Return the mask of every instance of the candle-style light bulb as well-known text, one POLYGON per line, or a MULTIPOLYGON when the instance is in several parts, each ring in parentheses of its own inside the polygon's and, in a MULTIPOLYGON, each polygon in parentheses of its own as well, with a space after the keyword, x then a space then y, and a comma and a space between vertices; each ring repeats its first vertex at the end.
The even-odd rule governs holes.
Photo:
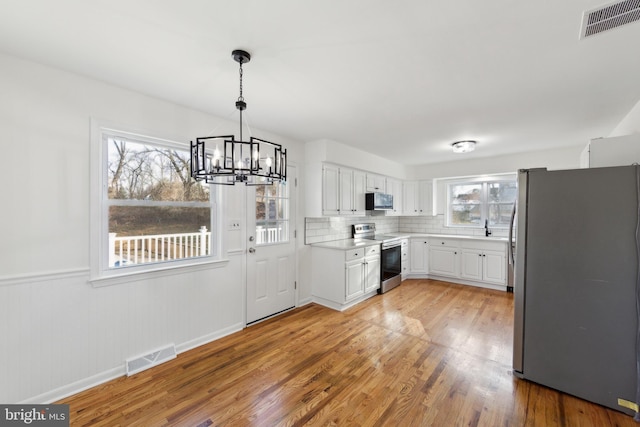
POLYGON ((218 145, 216 145, 213 155, 213 160, 214 166, 218 167, 220 166, 220 162, 221 154, 218 145))
POLYGON ((271 157, 267 157, 265 161, 266 165, 266 166, 270 168, 272 164, 272 160, 271 157))

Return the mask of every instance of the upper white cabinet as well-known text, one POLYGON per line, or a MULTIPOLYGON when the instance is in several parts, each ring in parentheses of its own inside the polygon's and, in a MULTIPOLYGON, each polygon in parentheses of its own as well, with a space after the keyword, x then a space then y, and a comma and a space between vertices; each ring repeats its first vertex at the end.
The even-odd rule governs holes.
POLYGON ((386 177, 382 175, 370 173, 366 173, 366 192, 377 192, 384 193, 388 192, 386 185, 386 177))
POLYGON ((432 180, 423 180, 421 181, 405 181, 403 184, 403 215, 432 215, 433 199, 432 180))
POLYGON ((603 167, 631 165, 635 163, 640 163, 640 134, 633 134, 624 136, 593 139, 581 154, 580 163, 580 167, 603 167))
POLYGON ((387 211, 386 215, 403 215, 403 185, 402 181, 397 179, 387 178, 386 183, 386 192, 393 196, 393 211, 387 211))
POLYGON ((364 172, 359 171, 328 164, 324 164, 323 168, 322 191, 322 211, 323 215, 365 215, 365 194, 366 176, 364 172))

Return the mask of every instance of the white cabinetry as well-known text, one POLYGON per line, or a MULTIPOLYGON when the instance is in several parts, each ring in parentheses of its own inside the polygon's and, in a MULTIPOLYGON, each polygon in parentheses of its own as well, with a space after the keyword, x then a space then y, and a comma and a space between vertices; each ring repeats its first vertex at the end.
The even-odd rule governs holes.
POLYGON ((415 237, 410 239, 410 275, 426 275, 428 272, 428 241, 426 237, 422 238, 415 237))
POLYGON ((405 181, 403 185, 403 215, 432 215, 432 208, 433 204, 432 200, 433 196, 432 185, 433 185, 431 180, 426 180, 422 181, 405 181))
POLYGON ((341 311, 375 294, 380 286, 380 244, 368 245, 345 250, 316 246, 312 247, 312 285, 313 301, 326 306, 341 311))
POLYGON ((410 272, 410 260, 409 256, 410 250, 409 239, 402 239, 401 242, 401 279, 404 280, 407 278, 410 272))
POLYGON ((366 174, 363 172, 340 167, 334 165, 327 164, 323 165, 322 196, 323 203, 322 208, 323 215, 365 215, 365 196, 366 174))
POLYGON ((387 192, 386 183, 386 177, 382 175, 370 173, 366 173, 366 192, 376 192, 385 193, 387 192))
MULTIPOLYGON (((461 269, 460 276, 465 279, 474 280, 501 285, 506 285, 506 256, 504 249, 500 250, 500 244, 496 245, 491 242, 484 244, 482 248, 475 248, 461 247, 461 269)), ((468 242, 462 246, 474 246, 474 242, 468 242)))
POLYGON ((635 163, 640 163, 640 134, 633 134, 623 136, 593 139, 582 152, 580 160, 580 166, 584 168, 587 167, 603 167, 631 165, 635 163))
POLYGON ((450 277, 459 277, 458 256, 459 249, 457 241, 452 239, 428 239, 429 251, 429 274, 450 277))
POLYGON ((507 243, 502 241, 495 241, 479 239, 472 239, 436 238, 430 237, 428 241, 429 249, 429 275, 438 277, 460 279, 462 283, 466 283, 489 287, 497 284, 502 289, 506 285, 507 261, 507 243))
POLYGON ((367 252, 367 255, 364 260, 364 269, 363 267, 364 276, 363 280, 364 284, 364 292, 366 294, 372 291, 378 292, 377 291, 381 284, 380 270, 381 264, 379 248, 376 246, 374 250, 367 252))
POLYGON ((386 183, 386 189, 387 193, 393 195, 393 210, 385 212, 387 216, 398 215, 403 215, 403 185, 402 181, 397 179, 387 178, 386 183))
POLYGON ((433 180, 422 180, 424 181, 419 181, 418 188, 419 199, 418 208, 421 215, 433 215, 433 180))

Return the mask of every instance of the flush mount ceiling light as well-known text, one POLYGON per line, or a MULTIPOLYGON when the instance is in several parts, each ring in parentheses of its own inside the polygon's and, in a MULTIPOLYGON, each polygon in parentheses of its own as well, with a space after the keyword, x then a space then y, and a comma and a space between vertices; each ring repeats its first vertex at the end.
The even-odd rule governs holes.
POLYGON ((198 137, 195 142, 191 141, 191 176, 198 181, 204 181, 211 184, 232 185, 238 182, 243 182, 247 185, 261 185, 270 184, 277 181, 286 181, 286 149, 282 149, 281 145, 251 136, 248 142, 243 140, 243 111, 248 107, 243 97, 243 64, 249 62, 251 57, 249 53, 243 50, 233 50, 232 55, 233 59, 239 63, 239 96, 235 104, 240 113, 240 124, 239 141, 233 135, 198 137))
POLYGON ((465 140, 461 141, 453 142, 452 147, 454 153, 465 153, 469 152, 474 151, 476 143, 476 141, 472 140, 465 140))

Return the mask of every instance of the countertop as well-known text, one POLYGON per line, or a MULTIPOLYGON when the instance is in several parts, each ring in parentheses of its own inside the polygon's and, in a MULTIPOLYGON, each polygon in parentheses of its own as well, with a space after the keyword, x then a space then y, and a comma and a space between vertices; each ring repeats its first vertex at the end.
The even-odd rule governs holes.
POLYGON ((458 239, 475 240, 494 241, 501 242, 505 242, 505 243, 509 241, 508 237, 479 236, 473 235, 442 234, 411 233, 393 232, 395 233, 387 233, 388 235, 392 235, 397 236, 403 238, 413 238, 415 237, 420 238, 424 237, 425 238, 433 237, 438 238, 447 238, 458 239))
POLYGON ((331 241, 315 243, 311 244, 312 247, 319 247, 332 249, 345 250, 370 246, 380 245, 382 241, 375 240, 345 239, 340 240, 331 241))

